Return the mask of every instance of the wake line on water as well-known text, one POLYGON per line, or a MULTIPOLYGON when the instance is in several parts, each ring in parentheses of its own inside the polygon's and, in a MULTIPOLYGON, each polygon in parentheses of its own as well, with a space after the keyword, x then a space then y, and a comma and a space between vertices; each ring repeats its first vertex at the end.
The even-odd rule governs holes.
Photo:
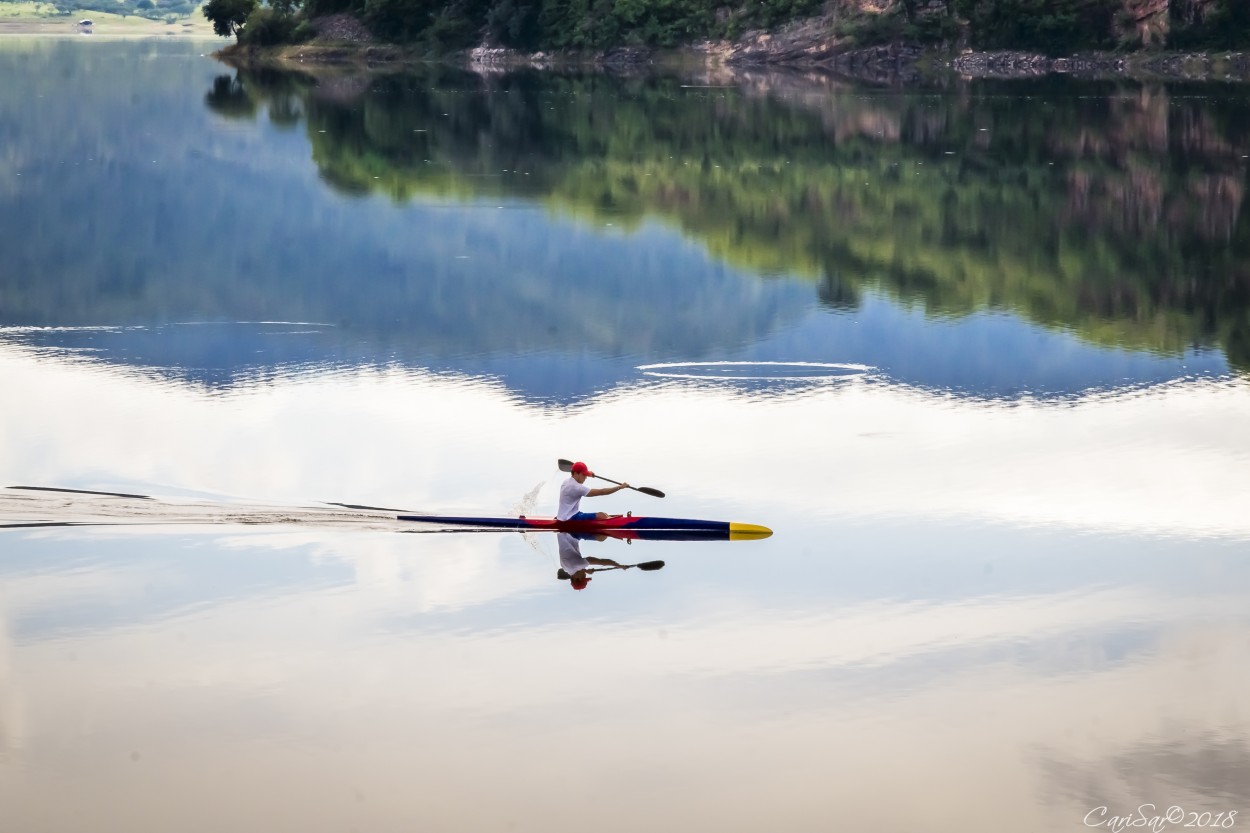
POLYGON ((0 335, 13 334, 75 332, 110 333, 153 331, 166 328, 179 327, 219 327, 242 326, 294 326, 332 329, 337 326, 330 323, 307 321, 262 320, 244 320, 240 321, 182 321, 148 325, 26 325, 0 326, 0 335))
POLYGON ((348 503, 322 502, 306 506, 283 506, 198 500, 182 501, 129 493, 36 486, 10 486, 0 491, 0 530, 28 530, 46 528, 96 526, 244 526, 250 528, 288 526, 309 528, 402 531, 407 525, 397 520, 396 515, 413 511, 348 503))

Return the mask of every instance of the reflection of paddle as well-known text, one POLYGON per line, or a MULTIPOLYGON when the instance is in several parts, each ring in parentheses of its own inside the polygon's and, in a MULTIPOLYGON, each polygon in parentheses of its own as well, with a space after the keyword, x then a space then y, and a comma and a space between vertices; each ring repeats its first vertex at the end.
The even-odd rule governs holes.
MULTIPOLYGON (((589 568, 585 569, 586 574, 603 571, 633 568, 637 568, 646 571, 653 571, 661 569, 665 566, 665 562, 660 560, 636 564, 622 565, 615 567, 610 567, 589 568)), ((561 567, 557 572, 557 577, 561 580, 568 580, 571 576, 561 567)))
POLYGON ((646 571, 652 571, 660 569, 665 566, 665 562, 661 560, 657 560, 638 564, 622 565, 618 567, 606 567, 586 569, 587 573, 609 570, 635 568, 646 571))
MULTIPOLYGON (((629 488, 654 497, 661 498, 665 498, 665 493, 657 489, 649 487, 639 487, 629 486, 629 488)), ((569 472, 572 470, 573 462, 565 459, 559 459, 558 464, 560 469, 565 472, 569 472)), ((619 482, 603 476, 595 474, 589 475, 617 485, 624 485, 619 482)))

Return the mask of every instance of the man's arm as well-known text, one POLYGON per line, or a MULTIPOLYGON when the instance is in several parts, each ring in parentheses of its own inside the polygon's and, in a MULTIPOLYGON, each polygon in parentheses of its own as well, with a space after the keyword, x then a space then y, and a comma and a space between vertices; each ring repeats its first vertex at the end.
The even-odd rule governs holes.
POLYGON ((629 484, 623 483, 612 487, 593 488, 585 494, 588 497, 609 495, 626 488, 630 488, 629 484))
POLYGON ((586 557, 586 559, 590 564, 594 565, 610 567, 624 568, 625 566, 611 559, 607 559, 594 557, 586 557))

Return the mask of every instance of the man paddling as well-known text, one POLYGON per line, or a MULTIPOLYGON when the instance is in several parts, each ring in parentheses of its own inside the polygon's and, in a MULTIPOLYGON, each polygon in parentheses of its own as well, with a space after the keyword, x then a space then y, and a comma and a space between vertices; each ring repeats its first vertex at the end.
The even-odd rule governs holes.
MULTIPOLYGON (((559 532, 557 538, 561 567, 557 572, 557 579, 562 580, 569 580, 572 588, 576 590, 584 590, 591 579, 589 574, 591 565, 624 569, 629 569, 632 565, 624 565, 610 559, 582 556, 580 551, 579 536, 564 532, 559 532)), ((606 540, 606 535, 592 536, 597 540, 606 540)))
POLYGON ((583 497, 589 497, 609 495, 626 488, 631 488, 628 483, 622 483, 613 487, 591 488, 585 484, 586 479, 594 475, 584 462, 574 462, 569 478, 561 485, 559 506, 556 517, 560 521, 575 520, 601 520, 610 517, 606 513, 580 512, 580 502, 583 497))

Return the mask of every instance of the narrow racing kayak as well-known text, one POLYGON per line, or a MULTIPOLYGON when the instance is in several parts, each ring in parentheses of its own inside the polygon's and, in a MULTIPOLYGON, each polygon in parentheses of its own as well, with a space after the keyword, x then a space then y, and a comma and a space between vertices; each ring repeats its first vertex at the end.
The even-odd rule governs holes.
POLYGON ((741 540, 767 538, 773 530, 759 525, 731 522, 635 516, 615 516, 603 519, 561 521, 551 517, 529 517, 523 516, 511 518, 417 515, 397 515, 399 520, 441 525, 471 527, 481 529, 501 529, 525 531, 557 531, 593 535, 602 534, 614 537, 663 538, 669 539, 690 538, 703 538, 725 540, 741 540))

